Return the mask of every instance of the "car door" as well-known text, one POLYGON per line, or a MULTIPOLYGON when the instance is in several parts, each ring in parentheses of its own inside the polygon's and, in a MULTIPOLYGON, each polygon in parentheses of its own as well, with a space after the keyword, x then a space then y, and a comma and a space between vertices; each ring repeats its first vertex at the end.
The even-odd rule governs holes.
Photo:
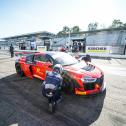
POLYGON ((54 70, 53 69, 54 64, 55 66, 55 61, 54 60, 50 55, 46 54, 45 56, 46 60, 46 64, 45 62, 46 68, 46 72, 54 70), (50 64, 51 62, 51 66, 50 64))
POLYGON ((33 59, 34 55, 33 54, 31 55, 26 56, 26 61, 21 64, 21 66, 24 72, 27 77, 33 78, 32 73, 31 67, 33 64, 33 59))
POLYGON ((33 76, 38 78, 42 80, 44 80, 46 76, 46 72, 47 70, 50 71, 53 69, 49 66, 51 66, 51 63, 47 62, 48 60, 45 54, 37 54, 34 56, 34 60, 35 64, 32 66, 33 76))

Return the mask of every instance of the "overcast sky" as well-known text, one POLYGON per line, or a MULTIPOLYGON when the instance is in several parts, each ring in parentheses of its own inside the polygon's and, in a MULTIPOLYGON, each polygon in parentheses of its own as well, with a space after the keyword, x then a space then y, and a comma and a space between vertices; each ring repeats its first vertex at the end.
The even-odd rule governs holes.
POLYGON ((97 22, 101 25, 108 26, 112 23, 113 19, 120 19, 121 21, 126 23, 126 0, 0 0, 0 38, 28 33, 36 32, 41 31, 47 31, 51 32, 56 33, 62 30, 63 26, 74 27, 72 26, 78 25, 81 29, 83 31, 87 30, 87 27, 90 22, 97 22))

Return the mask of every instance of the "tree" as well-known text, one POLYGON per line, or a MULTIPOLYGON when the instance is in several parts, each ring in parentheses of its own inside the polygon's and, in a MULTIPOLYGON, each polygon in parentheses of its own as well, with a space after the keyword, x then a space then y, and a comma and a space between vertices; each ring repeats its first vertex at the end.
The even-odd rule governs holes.
POLYGON ((115 20, 117 19, 114 19, 111 26, 109 27, 113 28, 117 28, 122 27, 124 26, 123 21, 122 23, 119 19, 115 20))
POLYGON ((69 34, 69 32, 74 33, 78 33, 80 30, 79 26, 74 26, 71 28, 67 27, 69 26, 64 26, 61 32, 60 30, 57 34, 57 35, 62 36, 66 35, 64 34, 69 34))
POLYGON ((72 29, 72 33, 76 33, 80 31, 80 30, 79 26, 74 26, 72 29))
POLYGON ((89 31, 92 31, 97 29, 98 25, 98 23, 96 22, 94 23, 89 23, 88 28, 89 31))
POLYGON ((122 24, 125 26, 123 27, 126 27, 126 23, 122 24))
POLYGON ((62 36, 63 35, 63 31, 59 31, 57 34, 58 36, 62 36))
POLYGON ((64 26, 62 31, 65 35, 66 34, 69 32, 70 28, 68 26, 64 26))

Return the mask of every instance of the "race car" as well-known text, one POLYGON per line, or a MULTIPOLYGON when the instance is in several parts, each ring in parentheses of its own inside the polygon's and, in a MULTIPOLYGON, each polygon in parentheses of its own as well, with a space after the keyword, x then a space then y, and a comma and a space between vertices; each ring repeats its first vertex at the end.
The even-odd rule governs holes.
POLYGON ((52 71, 54 65, 56 64, 60 64, 62 65, 64 70, 63 71, 62 75, 63 79, 63 88, 67 90, 71 93, 73 93, 79 95, 84 95, 95 94, 101 92, 103 92, 106 88, 104 81, 104 75, 102 71, 96 66, 91 63, 87 63, 83 61, 79 61, 72 56, 66 53, 62 52, 46 51, 48 52, 30 54, 22 57, 16 60, 15 65, 16 71, 18 75, 22 76, 26 75, 25 76, 32 78, 34 77, 44 80, 46 76, 46 72, 52 71))

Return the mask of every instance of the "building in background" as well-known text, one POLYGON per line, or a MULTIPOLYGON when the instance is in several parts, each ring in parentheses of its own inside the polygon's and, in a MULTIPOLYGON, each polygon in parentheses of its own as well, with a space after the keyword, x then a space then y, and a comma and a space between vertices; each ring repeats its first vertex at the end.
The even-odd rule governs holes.
POLYGON ((42 32, 38 32, 26 34, 20 35, 9 37, 3 38, 4 42, 5 40, 4 44, 7 46, 10 46, 8 45, 13 44, 15 47, 20 49, 21 50, 34 50, 38 47, 37 46, 41 45, 42 46, 46 46, 48 51, 50 49, 51 41, 54 35, 55 34, 48 32, 44 31, 42 32))
POLYGON ((83 49, 82 51, 88 53, 103 53, 120 54, 126 54, 126 28, 111 28, 109 29, 105 29, 89 31, 83 31, 76 34, 75 33, 70 35, 70 38, 69 35, 65 35, 61 37, 62 36, 56 36, 53 40, 52 48, 60 47, 62 46, 66 46, 68 42, 68 45, 74 45, 72 44, 76 41, 78 44, 80 41, 83 49))
MULTIPOLYGON (((126 28, 114 28, 112 29, 104 29, 100 30, 92 31, 86 33, 86 46, 92 47, 96 47, 96 51, 99 51, 100 47, 103 47, 103 49, 109 49, 109 53, 116 54, 125 54, 126 48, 126 28)), ((89 49, 91 49, 90 47, 89 49)))
POLYGON ((44 31, 42 32, 38 32, 27 34, 20 35, 11 37, 7 37, 2 39, 2 42, 0 42, 0 46, 8 46, 11 44, 12 44, 18 49, 25 49, 32 50, 36 49, 37 46, 46 46, 47 50, 61 50, 59 49, 63 47, 66 48, 71 48, 73 45, 73 43, 79 43, 82 47, 81 52, 92 53, 103 53, 122 54, 126 54, 126 28, 111 28, 109 29, 105 29, 89 31, 84 31, 77 33, 66 34, 61 36, 56 35, 52 33, 44 31))
POLYGON ((0 50, 4 50, 7 49, 7 51, 9 46, 7 45, 7 41, 3 40, 0 40, 0 50))

